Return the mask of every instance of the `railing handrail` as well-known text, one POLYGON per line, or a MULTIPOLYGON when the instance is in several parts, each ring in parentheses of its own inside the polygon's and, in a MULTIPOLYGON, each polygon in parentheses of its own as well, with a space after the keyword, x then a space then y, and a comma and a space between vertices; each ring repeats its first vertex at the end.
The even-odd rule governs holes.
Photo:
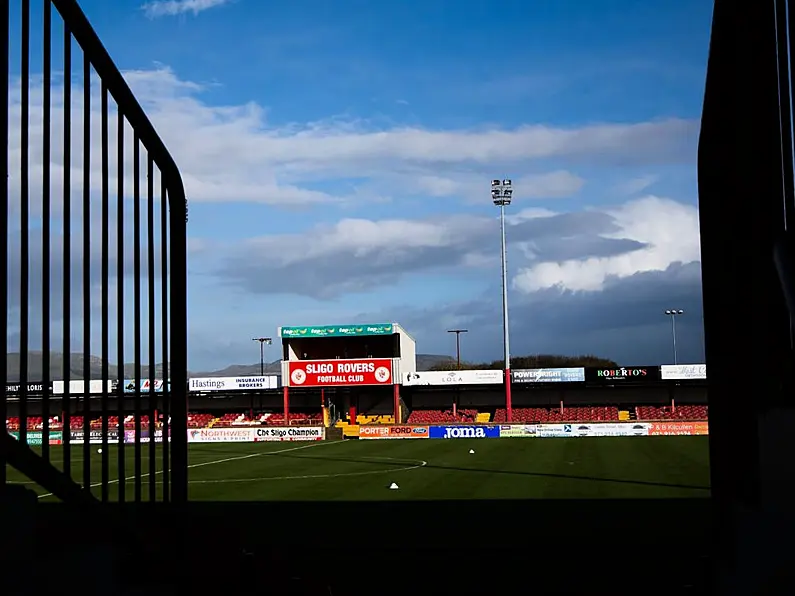
POLYGON ((187 200, 182 177, 174 160, 121 73, 99 38, 76 0, 51 0, 52 4, 57 8, 73 37, 81 47, 96 71, 107 87, 108 92, 113 96, 117 104, 167 180, 170 194, 169 207, 175 207, 171 199, 179 200, 185 212, 183 223, 187 223, 188 211, 187 200))

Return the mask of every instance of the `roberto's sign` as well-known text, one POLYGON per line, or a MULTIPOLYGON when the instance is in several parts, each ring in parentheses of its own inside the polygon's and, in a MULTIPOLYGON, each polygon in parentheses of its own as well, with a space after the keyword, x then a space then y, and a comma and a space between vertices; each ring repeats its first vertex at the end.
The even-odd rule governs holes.
POLYGON ((613 383, 617 382, 626 383, 646 383, 660 380, 659 367, 653 366, 646 367, 630 367, 608 368, 587 368, 585 371, 585 379, 587 382, 608 383, 613 383))

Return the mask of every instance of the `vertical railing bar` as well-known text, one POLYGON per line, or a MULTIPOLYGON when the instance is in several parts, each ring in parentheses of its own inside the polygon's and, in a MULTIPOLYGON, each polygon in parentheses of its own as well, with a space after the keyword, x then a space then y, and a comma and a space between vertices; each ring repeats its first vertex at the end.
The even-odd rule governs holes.
POLYGON ((155 433, 156 435, 156 402, 157 398, 156 385, 156 359, 155 284, 155 263, 154 214, 154 163, 151 153, 147 150, 147 236, 148 310, 148 344, 149 378, 148 413, 149 423, 149 501, 154 503, 157 499, 157 463, 155 433))
POLYGON ((20 224, 21 228, 20 241, 20 329, 19 350, 20 354, 19 377, 19 416, 20 420, 19 439, 22 444, 27 444, 28 409, 28 388, 29 312, 29 234, 30 230, 29 213, 29 138, 30 66, 30 7, 29 0, 21 0, 21 61, 20 82, 21 86, 20 147, 21 151, 20 162, 20 224))
MULTIPOLYGON (((0 278, 8 280, 8 262, 7 258, 9 245, 8 241, 9 221, 9 126, 7 117, 2 117, 0 121, 0 136, 3 140, 0 144, 0 177, 3 181, 0 193, 0 242, 2 242, 0 253, 0 278)), ((10 66, 9 43, 5 40, 0 46, 0 105, 5 108, 2 113, 9 114, 9 80, 10 66)), ((0 292, 0 332, 5 352, 8 353, 8 295, 7 288, 0 292)), ((10 33, 9 11, 11 7, 6 3, 0 10, 0 39, 8 40, 10 33)), ((0 449, 0 485, 5 486, 7 478, 6 455, 4 450, 0 449)), ((5 392, 0 400, 0 418, 4 425, 7 418, 7 396, 5 392)), ((0 363, 0 376, 5 384, 8 379, 8 367, 7 358, 1 358, 0 363)))
POLYGON ((50 337, 50 290, 51 254, 50 245, 51 223, 51 94, 52 75, 51 40, 52 33, 50 0, 43 0, 43 74, 42 163, 42 374, 42 399, 41 406, 43 423, 42 434, 42 455, 45 461, 50 461, 50 425, 49 421, 50 413, 51 372, 50 337))
POLYGON ((82 232, 83 248, 82 255, 83 269, 82 289, 83 321, 83 465, 83 483, 86 491, 91 491, 91 447, 90 440, 91 392, 90 387, 91 367, 91 252, 91 204, 90 200, 91 170, 91 65, 88 55, 83 51, 83 152, 82 207, 83 225, 82 232))
POLYGON ((161 170, 160 175, 161 188, 160 193, 161 245, 161 310, 162 374, 164 383, 162 400, 163 434, 163 457, 162 473, 163 479, 163 502, 170 502, 170 411, 171 387, 170 383, 168 331, 169 320, 168 297, 168 222, 167 187, 161 170))
POLYGON ((140 235, 140 139, 134 129, 133 134, 133 201, 133 220, 134 234, 133 239, 134 315, 134 397, 135 437, 134 450, 135 454, 134 469, 134 498, 136 503, 140 503, 142 498, 141 439, 141 333, 141 282, 140 278, 141 272, 140 252, 141 248, 140 235))
POLYGON ((124 362, 124 328, 125 324, 124 311, 124 183, 125 176, 124 157, 124 116, 121 109, 117 104, 117 239, 117 345, 118 378, 117 395, 117 414, 119 422, 119 430, 117 460, 118 476, 118 503, 124 503, 126 499, 125 451, 124 447, 125 431, 124 421, 125 415, 124 400, 125 394, 124 383, 125 379, 124 362))
POLYGON ((71 479, 71 319, 71 141, 72 65, 72 33, 65 19, 63 23, 64 47, 64 90, 63 113, 64 117, 63 144, 63 293, 62 297, 63 307, 63 332, 62 377, 63 381, 62 422, 64 430, 63 465, 64 474, 71 479))
POLYGON ((109 456, 108 449, 109 413, 108 402, 109 382, 109 262, 109 197, 108 118, 108 89, 103 81, 101 87, 101 225, 101 302, 101 322, 102 334, 101 338, 102 368, 101 422, 102 428, 101 489, 101 500, 106 503, 109 499, 109 456))

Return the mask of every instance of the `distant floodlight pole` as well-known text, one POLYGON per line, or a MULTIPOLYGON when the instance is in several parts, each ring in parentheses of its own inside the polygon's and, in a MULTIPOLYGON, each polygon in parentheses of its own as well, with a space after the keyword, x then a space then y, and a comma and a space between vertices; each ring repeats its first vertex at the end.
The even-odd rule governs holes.
POLYGON ((448 331, 448 333, 455 333, 456 339, 456 349, 457 369, 460 370, 461 368, 460 345, 460 334, 469 332, 467 329, 453 329, 448 331))
POLYGON ((500 208, 501 248, 502 274, 503 329, 504 345, 505 390, 507 421, 512 422, 511 384, 510 369, 511 365, 510 358, 508 298, 507 252, 506 248, 505 217, 504 212, 506 206, 511 204, 512 194, 512 181, 508 179, 499 180, 493 179, 491 185, 491 194, 494 205, 500 208))
POLYGON ((260 337, 258 338, 253 338, 252 341, 256 341, 260 343, 260 376, 264 376, 264 344, 271 345, 272 343, 272 338, 268 337, 260 337))
POLYGON ((678 364, 677 357, 676 330, 676 317, 684 314, 684 311, 681 309, 669 309, 664 311, 664 314, 671 317, 672 327, 673 356, 674 360, 674 365, 678 364))

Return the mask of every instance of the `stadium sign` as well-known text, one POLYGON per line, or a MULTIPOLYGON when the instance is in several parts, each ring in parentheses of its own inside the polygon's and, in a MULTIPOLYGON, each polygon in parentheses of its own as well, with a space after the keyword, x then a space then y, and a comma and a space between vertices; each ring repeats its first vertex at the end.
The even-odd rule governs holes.
POLYGON ((384 324, 358 325, 351 325, 339 326, 335 325, 304 327, 279 327, 279 336, 283 338, 311 338, 334 337, 351 337, 381 335, 392 335, 394 332, 394 325, 390 323, 384 324))
POLYGON ((452 426, 431 426, 429 429, 429 438, 434 439, 480 438, 500 438, 500 426, 472 425, 454 425, 452 426))
POLYGON ((538 425, 527 425, 518 424, 514 425, 500 425, 500 438, 535 438, 537 436, 538 425))
POLYGON ((392 359, 367 359, 345 360, 340 359, 323 361, 288 361, 288 369, 289 387, 317 387, 363 385, 384 385, 392 383, 392 359))
MULTIPOLYGON (((103 394, 103 385, 106 392, 113 393, 118 385, 118 381, 113 381, 109 380, 104 382, 101 380, 90 380, 88 383, 88 394, 103 394)), ((72 395, 85 395, 85 384, 83 380, 73 380, 69 382, 69 393, 72 395)), ((53 395, 63 395, 65 392, 65 381, 53 381, 53 395)))
POLYGON ((463 370, 459 371, 439 371, 407 372, 402 375, 403 386, 439 386, 462 385, 477 385, 500 384, 503 382, 504 374, 502 370, 463 370))
POLYGON ((683 365, 662 365, 660 368, 661 380, 683 380, 706 379, 706 364, 687 364, 683 365))
POLYGON ((571 368, 555 368, 525 369, 515 370, 511 371, 513 383, 535 383, 558 382, 585 382, 585 369, 582 367, 571 368))
MULTIPOLYGON (((26 444, 34 446, 38 446, 43 444, 43 431, 28 431, 26 434, 26 444)), ((48 443, 50 445, 59 445, 63 443, 63 431, 50 431, 48 443)), ((20 439, 20 433, 17 431, 9 431, 9 435, 18 440, 20 439)))
MULTIPOLYGON (((96 429, 94 430, 89 430, 88 439, 89 444, 103 444, 103 435, 102 430, 96 429)), ((83 430, 72 430, 70 433, 70 442, 82 443, 85 442, 85 434, 83 430)), ((117 429, 108 429, 107 438, 108 442, 118 442, 119 438, 119 433, 117 429)))
MULTIPOLYGON (((30 382, 26 385, 28 394, 40 394, 44 392, 44 385, 40 382, 30 382)), ((22 385, 18 383, 6 383, 5 394, 19 394, 21 389, 22 385)), ((48 387, 48 392, 52 394, 52 382, 48 387)))
MULTIPOLYGON (((135 380, 124 380, 123 385, 123 392, 128 394, 137 392, 137 387, 140 387, 140 393, 148 393, 152 392, 152 379, 145 379, 137 383, 135 380)), ((166 384, 162 379, 154 379, 154 393, 162 393, 166 384)), ((170 382, 167 382, 168 389, 170 392, 170 382)))
POLYGON ((589 368, 585 369, 585 381, 604 383, 621 382, 626 382, 630 383, 641 382, 647 383, 659 380, 659 367, 622 367, 609 369, 601 368, 589 368))
POLYGON ((204 428, 200 429, 188 429, 188 442, 197 443, 232 442, 253 442, 252 428, 204 428))
POLYGON ((359 426, 359 439, 412 439, 429 438, 429 426, 405 425, 384 426, 366 425, 359 426))
POLYGON ((268 376, 228 377, 198 378, 193 378, 189 379, 189 391, 194 392, 245 391, 274 389, 278 389, 278 376, 274 375, 268 376))
POLYGON ((648 436, 649 432, 649 423, 605 423, 603 424, 584 424, 572 425, 572 435, 579 437, 597 437, 620 436, 648 436))
POLYGON ((314 426, 316 427, 260 427, 252 429, 252 439, 255 442, 268 441, 298 441, 321 440, 324 438, 324 427, 314 426))
POLYGON ((688 436, 705 435, 709 435, 708 422, 703 421, 697 422, 675 422, 657 422, 648 424, 648 435, 655 436, 688 435, 688 436))

